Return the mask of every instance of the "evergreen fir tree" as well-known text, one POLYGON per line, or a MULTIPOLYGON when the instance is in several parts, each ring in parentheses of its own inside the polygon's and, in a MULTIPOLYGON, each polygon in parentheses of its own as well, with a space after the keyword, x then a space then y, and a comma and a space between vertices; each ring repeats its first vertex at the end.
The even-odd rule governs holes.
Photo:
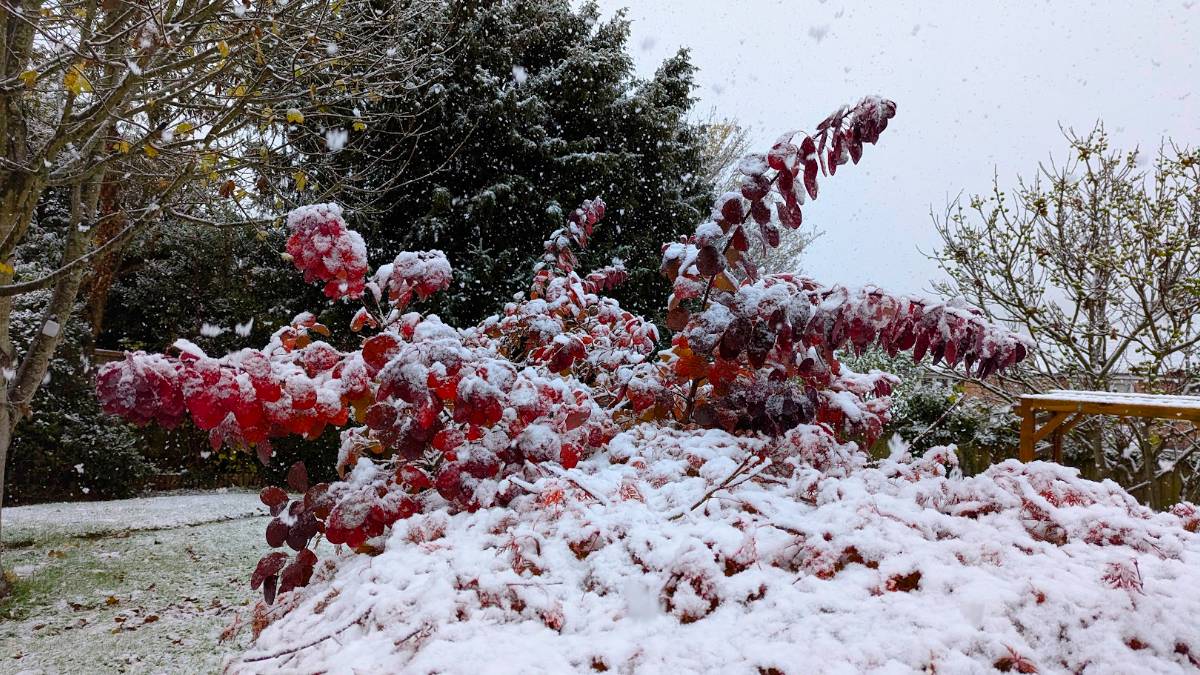
POLYGON ((683 50, 662 64, 651 80, 637 80, 628 50, 629 24, 621 14, 604 23, 593 3, 574 11, 567 0, 531 0, 522 2, 479 2, 447 8, 451 64, 442 67, 440 85, 432 87, 419 119, 424 131, 403 170, 415 179, 385 195, 382 216, 357 223, 373 246, 372 259, 386 259, 397 251, 437 248, 446 252, 457 273, 453 292, 441 299, 441 315, 451 323, 469 323, 495 311, 497 303, 526 288, 530 264, 541 252, 543 239, 581 200, 601 195, 608 205, 606 224, 598 230, 585 265, 604 265, 614 257, 624 259, 632 277, 617 294, 629 309, 650 314, 660 308, 668 289, 657 273, 659 244, 689 230, 706 215, 712 187, 701 177, 703 144, 699 127, 685 120, 691 106, 694 68, 683 50))

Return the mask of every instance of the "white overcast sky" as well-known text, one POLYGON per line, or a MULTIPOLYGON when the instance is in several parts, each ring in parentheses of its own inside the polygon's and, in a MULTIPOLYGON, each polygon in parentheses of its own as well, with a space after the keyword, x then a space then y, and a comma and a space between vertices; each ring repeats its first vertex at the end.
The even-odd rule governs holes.
POLYGON ((877 284, 899 292, 927 290, 938 269, 917 250, 930 250, 938 243, 929 218, 930 207, 941 210, 957 193, 986 191, 994 171, 1009 184, 1018 172, 1030 176, 1039 161, 1065 150, 1058 124, 1083 131, 1102 118, 1117 144, 1154 149, 1165 135, 1196 146, 1200 135, 1200 0, 1161 2, 1004 2, 892 0, 868 3, 841 0, 599 0, 606 18, 624 6, 633 22, 631 47, 640 73, 647 74, 680 46, 689 47, 698 70, 698 109, 733 118, 752 129, 757 148, 765 151, 780 131, 811 127, 839 104, 874 92, 898 102, 898 114, 877 146, 868 146, 861 163, 824 182, 819 200, 805 208, 805 219, 827 233, 810 248, 803 262, 805 270, 825 283, 877 284))

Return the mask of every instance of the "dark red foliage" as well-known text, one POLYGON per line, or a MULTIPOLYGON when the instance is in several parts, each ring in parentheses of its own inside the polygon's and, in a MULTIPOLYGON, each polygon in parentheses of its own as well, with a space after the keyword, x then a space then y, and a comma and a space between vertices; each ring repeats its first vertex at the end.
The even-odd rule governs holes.
MULTIPOLYGON (((176 357, 135 353, 100 370, 96 387, 103 409, 138 424, 177 425, 185 416, 208 433, 213 446, 251 447, 266 464, 272 438, 297 435, 314 438, 328 427, 355 425, 343 432, 337 467, 341 480, 311 487, 304 464, 292 465, 286 480, 296 499, 279 487, 266 488, 259 496, 273 515, 264 532, 268 545, 298 552, 275 551, 261 559, 250 580, 267 601, 310 582, 317 560, 311 548, 317 537, 367 554, 378 549, 380 536, 400 520, 431 509, 472 510, 506 505, 538 474, 567 472, 607 445, 619 430, 641 421, 661 420, 784 436, 803 424, 823 425, 816 436, 875 438, 886 420, 893 377, 848 373, 834 357, 835 350, 879 345, 890 353, 909 350, 985 376, 1025 358, 1026 345, 968 308, 926 302, 871 289, 853 291, 792 275, 760 276, 747 252, 780 245, 782 228, 801 227, 805 200, 818 195, 818 178, 862 157, 863 144, 874 144, 895 114, 894 103, 870 97, 825 118, 812 136, 793 133, 779 139, 768 153, 749 155, 738 164, 741 185, 717 199, 710 219, 695 234, 664 246, 661 270, 674 284, 666 314, 672 348, 660 353, 658 327, 600 295, 629 277, 620 260, 581 277, 575 252, 586 247, 606 212, 602 199, 585 200, 545 242, 527 298, 508 303, 500 314, 462 332, 409 308, 451 284, 451 266, 440 251, 403 252, 368 279, 365 245, 332 204, 303 207, 290 214, 288 252, 307 280, 321 283, 330 299, 365 298, 349 325, 354 332, 371 329, 358 348, 343 351, 322 340, 331 333, 308 312, 276 331, 267 347, 212 359, 186 340, 175 344, 176 357)), ((903 591, 920 579, 916 573, 888 581, 903 591)), ((702 580, 679 581, 699 592, 702 580)), ((796 452, 811 450, 797 439, 796 452)))

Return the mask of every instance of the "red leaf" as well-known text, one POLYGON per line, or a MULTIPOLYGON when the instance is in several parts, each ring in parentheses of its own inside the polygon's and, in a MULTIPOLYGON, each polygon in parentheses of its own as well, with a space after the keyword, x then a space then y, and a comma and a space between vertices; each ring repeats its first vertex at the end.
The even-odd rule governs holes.
POLYGON ((756 223, 760 225, 764 225, 770 222, 771 218, 771 213, 764 201, 759 200, 751 202, 751 214, 756 223))
POLYGON ((566 418, 564 427, 565 431, 571 431, 583 425, 591 417, 591 411, 587 409, 581 409, 568 414, 566 418))
POLYGON ((272 552, 261 558, 251 576, 251 589, 257 589, 269 577, 275 576, 284 565, 288 559, 288 554, 283 552, 272 552))
POLYGON ((389 333, 380 333, 364 341, 362 349, 362 359, 374 372, 382 369, 398 349, 400 342, 399 338, 389 333))
POLYGON ((770 168, 783 172, 790 169, 789 165, 795 160, 796 156, 799 151, 797 147, 789 141, 778 141, 771 149, 766 157, 770 168))
POLYGON ((741 192, 742 196, 751 201, 757 201, 762 199, 766 196, 770 189, 771 182, 762 175, 754 175, 746 178, 741 185, 741 192))
POLYGON ((287 537, 290 527, 277 518, 274 518, 268 524, 265 533, 265 539, 269 546, 273 548, 277 548, 283 545, 287 537))
POLYGON ((260 500, 265 506, 272 507, 288 500, 288 495, 282 488, 275 486, 270 486, 263 489, 260 493, 260 500))
POLYGON ((734 224, 740 223, 744 220, 745 214, 741 198, 737 193, 726 193, 723 197, 720 206, 720 213, 722 218, 729 223, 734 224))
POLYGON ((686 326, 690 318, 689 312, 684 308, 680 306, 672 309, 668 312, 666 319, 666 324, 669 329, 676 332, 683 330, 686 326))
POLYGON ((276 595, 278 576, 273 575, 266 578, 263 584, 264 599, 267 604, 272 604, 276 595))
POLYGON ((747 251, 749 247, 749 243, 743 227, 739 227, 734 230, 732 238, 733 247, 737 250, 743 252, 747 251))
POLYGON ((724 260, 713 244, 709 244, 702 247, 699 252, 697 259, 697 267, 701 275, 707 277, 711 277, 721 272, 724 268, 724 260))
POLYGON ((810 197, 816 200, 818 193, 818 187, 817 178, 819 167, 818 163, 815 161, 806 162, 804 172, 804 185, 810 197))
POLYGON ((306 493, 309 487, 309 482, 306 467, 302 460, 293 464, 289 470, 287 476, 288 485, 297 492, 306 493))
POLYGON ((800 227, 802 223, 802 212, 798 204, 793 202, 789 204, 781 203, 777 203, 776 207, 780 223, 791 229, 796 229, 800 227))

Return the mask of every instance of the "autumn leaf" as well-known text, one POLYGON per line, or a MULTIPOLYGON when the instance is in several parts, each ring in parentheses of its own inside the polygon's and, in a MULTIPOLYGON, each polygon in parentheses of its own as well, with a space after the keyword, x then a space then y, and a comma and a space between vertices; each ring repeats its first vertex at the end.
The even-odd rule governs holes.
POLYGON ((299 124, 303 124, 305 119, 303 113, 299 110, 295 108, 292 108, 287 111, 286 118, 289 123, 299 124))
POLYGON ((675 351, 678 357, 674 365, 675 372, 682 378, 692 380, 700 380, 708 376, 709 364, 706 358, 695 354, 690 348, 683 348, 675 347, 675 351))
POLYGON ((720 290, 732 293, 736 292, 737 289, 734 283, 725 272, 723 272, 715 277, 714 286, 720 290))
POLYGON ((27 88, 34 88, 39 73, 35 70, 30 69, 23 72, 19 75, 19 77, 27 88))
POLYGON ((72 94, 77 95, 83 92, 92 92, 92 86, 83 73, 78 64, 71 66, 64 74, 64 85, 72 94))
POLYGON ((302 171, 297 171, 292 174, 295 184, 297 192, 302 192, 305 190, 307 183, 307 175, 302 171))

